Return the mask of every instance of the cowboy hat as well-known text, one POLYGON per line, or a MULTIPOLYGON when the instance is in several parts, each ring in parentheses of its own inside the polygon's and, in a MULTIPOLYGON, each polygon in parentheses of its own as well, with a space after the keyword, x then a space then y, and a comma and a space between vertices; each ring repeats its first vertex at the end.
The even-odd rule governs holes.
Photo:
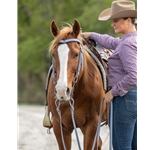
POLYGON ((111 8, 108 8, 102 11, 98 17, 98 20, 104 21, 107 20, 114 19, 118 18, 131 17, 137 18, 137 11, 135 9, 135 3, 131 1, 125 0, 115 0, 117 1, 113 1, 111 5, 111 8))

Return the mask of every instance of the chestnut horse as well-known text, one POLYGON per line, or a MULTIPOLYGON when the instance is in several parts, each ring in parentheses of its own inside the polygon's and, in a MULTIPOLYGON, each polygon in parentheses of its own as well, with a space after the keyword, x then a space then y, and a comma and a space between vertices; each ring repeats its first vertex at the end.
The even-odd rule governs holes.
MULTIPOLYGON (((59 146, 59 150, 71 150, 71 135, 74 129, 74 127, 70 111, 70 102, 72 99, 74 106, 74 120, 76 127, 81 129, 84 139, 84 150, 92 150, 93 145, 99 120, 100 104, 105 93, 103 86, 102 76, 94 60, 84 48, 80 34, 80 29, 81 29, 79 21, 75 19, 73 25, 68 24, 67 27, 64 27, 60 30, 57 26, 53 20, 50 27, 50 29, 52 34, 54 38, 49 49, 52 54, 52 64, 53 68, 52 74, 49 81, 47 98, 50 111, 52 113, 53 123, 53 129, 59 146), (57 110, 58 102, 61 115, 61 119, 57 110)), ((106 105, 105 101, 102 108, 102 121, 107 120, 106 105)), ((94 149, 98 148, 100 150, 102 143, 100 136, 96 141, 94 149)))

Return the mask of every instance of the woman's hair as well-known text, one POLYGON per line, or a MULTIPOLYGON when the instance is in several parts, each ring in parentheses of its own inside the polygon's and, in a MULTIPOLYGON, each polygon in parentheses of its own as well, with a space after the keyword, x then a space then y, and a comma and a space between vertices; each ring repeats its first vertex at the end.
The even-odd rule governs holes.
POLYGON ((127 17, 123 18, 123 19, 127 20, 125 19, 131 18, 132 24, 135 25, 136 31, 137 29, 137 18, 127 17))

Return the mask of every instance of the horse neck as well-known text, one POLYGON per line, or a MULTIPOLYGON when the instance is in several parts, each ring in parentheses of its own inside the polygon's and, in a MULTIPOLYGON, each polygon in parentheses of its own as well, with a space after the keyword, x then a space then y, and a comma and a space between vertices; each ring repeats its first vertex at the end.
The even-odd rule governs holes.
POLYGON ((91 74, 98 74, 99 72, 98 68, 95 62, 87 52, 88 51, 84 51, 84 56, 83 69, 82 76, 83 80, 82 78, 84 84, 85 82, 87 85, 87 83, 91 78, 92 77, 88 75, 91 74))

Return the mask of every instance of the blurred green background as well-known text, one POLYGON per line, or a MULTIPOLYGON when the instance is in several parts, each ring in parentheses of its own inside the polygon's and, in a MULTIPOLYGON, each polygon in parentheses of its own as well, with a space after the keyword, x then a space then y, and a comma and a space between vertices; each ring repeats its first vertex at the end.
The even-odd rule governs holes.
MULTIPOLYGON (((72 24, 75 18, 80 21, 83 32, 94 31, 100 33, 106 33, 115 36, 113 28, 110 26, 111 22, 110 21, 102 22, 98 21, 98 16, 101 11, 106 8, 110 7, 112 0, 52 0, 19 0, 18 3, 18 104, 30 104, 45 105, 45 88, 46 76, 49 68, 50 62, 50 54, 48 53, 48 49, 50 42, 54 39, 50 32, 50 24, 53 19, 56 23, 61 29, 63 21, 72 24)), ((135 3, 137 8, 137 1, 133 0, 135 3)))

